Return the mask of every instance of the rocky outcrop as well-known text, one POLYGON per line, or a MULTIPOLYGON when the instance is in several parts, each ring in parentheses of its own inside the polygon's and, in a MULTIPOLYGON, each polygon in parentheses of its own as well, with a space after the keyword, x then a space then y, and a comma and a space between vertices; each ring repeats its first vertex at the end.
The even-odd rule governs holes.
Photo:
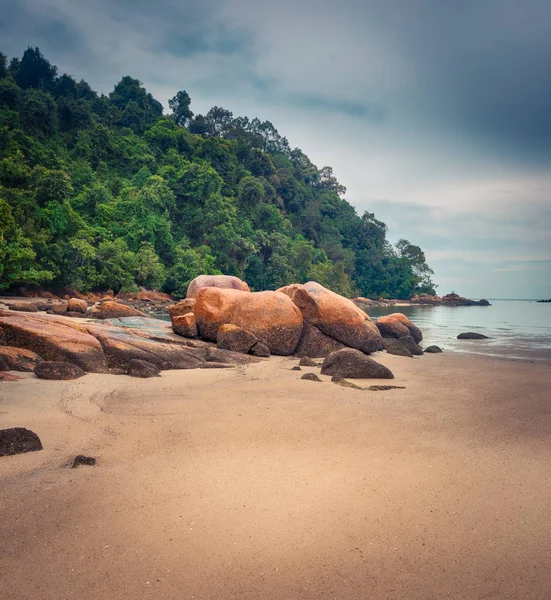
POLYGON ((174 333, 184 337, 192 339, 198 337, 198 332, 196 323, 196 319, 194 313, 190 312, 186 314, 174 316, 172 319, 172 328, 174 333))
POLYGON ((282 293, 269 291, 252 293, 231 289, 223 289, 212 287, 205 287, 200 290, 194 309, 199 333, 204 339, 216 341, 219 327, 225 324, 232 324, 247 330, 267 346, 272 354, 288 355, 293 353, 300 339, 303 321, 301 313, 289 297, 282 293))
POLYGON ((32 372, 38 362, 42 360, 38 354, 27 349, 8 346, 0 346, 0 359, 6 362, 9 371, 10 370, 25 372, 32 372))
POLYGON ((177 303, 172 305, 168 307, 168 312, 172 320, 176 316, 182 316, 193 312, 194 306, 196 301, 195 298, 186 298, 177 303))
POLYGON ((465 298, 453 292, 442 297, 435 295, 421 294, 410 299, 412 304, 418 304, 440 306, 448 306, 452 307, 463 306, 490 306, 489 300, 483 299, 477 301, 465 298))
POLYGON ((146 317, 147 315, 143 312, 131 307, 114 301, 109 300, 104 302, 94 310, 89 312, 89 316, 100 319, 110 319, 135 316, 146 317))
POLYGON ((297 347, 294 353, 297 357, 307 356, 315 358, 324 358, 335 351, 345 347, 343 344, 324 334, 316 327, 304 320, 302 333, 297 347))
POLYGON ((367 353, 376 351, 382 348, 381 336, 367 314, 360 309, 351 301, 329 290, 316 282, 309 282, 303 285, 296 284, 282 288, 278 291, 288 295, 300 310, 305 321, 317 328, 323 333, 346 346, 360 350, 367 353))
POLYGON ((233 324, 225 324, 220 326, 217 336, 217 347, 221 349, 229 350, 240 353, 247 354, 259 340, 252 333, 233 324))
POLYGON ((148 361, 144 360, 137 359, 133 359, 128 362, 127 371, 128 375, 133 377, 146 378, 156 377, 160 376, 160 372, 157 366, 148 361))
POLYGON ((88 372, 108 372, 108 367, 106 357, 99 342, 81 325, 68 319, 44 316, 40 314, 32 315, 4 311, 0 313, 0 344, 31 350, 45 360, 69 362, 78 366, 88 372))
POLYGON ((35 375, 40 379, 59 380, 71 380, 79 378, 85 375, 85 372, 79 367, 71 363, 60 361, 42 361, 36 364, 34 371, 35 375))
POLYGON ((489 339, 489 337, 483 334, 478 333, 474 332, 465 332, 458 335, 456 339, 463 340, 476 340, 489 339))
POLYGON ((415 341, 418 344, 423 338, 421 330, 411 322, 407 316, 401 313, 393 313, 379 318, 378 318, 375 324, 383 337, 399 338, 410 335, 415 341))
POLYGON ((71 298, 67 304, 67 311, 84 314, 88 311, 88 305, 86 301, 82 299, 76 298, 71 298))
POLYGON ((212 287, 222 289, 229 289, 238 290, 246 292, 251 292, 248 284, 237 277, 226 275, 201 275, 196 278, 189 284, 186 296, 188 298, 197 298, 200 290, 206 287, 212 287))
POLYGON ((37 305, 32 302, 17 302, 9 304, 9 310, 23 312, 38 312, 37 305))
POLYGON ((391 379, 395 377, 389 369, 373 360, 360 351, 350 348, 346 348, 337 351, 328 356, 323 362, 321 370, 321 374, 345 378, 364 378, 391 379))
POLYGON ((15 427, 17 428, 0 429, 0 456, 9 456, 24 453, 43 450, 43 446, 37 434, 23 427, 15 427))

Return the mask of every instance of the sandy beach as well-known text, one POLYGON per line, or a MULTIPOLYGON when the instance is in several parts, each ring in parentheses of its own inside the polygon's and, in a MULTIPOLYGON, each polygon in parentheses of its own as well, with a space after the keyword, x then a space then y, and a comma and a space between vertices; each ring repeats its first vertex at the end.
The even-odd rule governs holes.
POLYGON ((20 381, 0 383, 0 427, 25 426, 40 434, 44 451, 0 459, 0 575, 2 600, 227 599, 466 599, 546 600, 551 594, 551 372, 548 364, 501 360, 450 353, 411 359, 384 354, 375 357, 395 372, 394 383, 407 389, 376 392, 343 388, 322 375, 323 383, 300 380, 302 373, 289 370, 298 359, 273 358, 260 364, 224 370, 167 371, 160 378, 137 380, 129 377, 90 374, 74 382, 43 381, 24 373, 20 381), (97 467, 66 468, 67 462, 78 453, 97 457, 97 467))

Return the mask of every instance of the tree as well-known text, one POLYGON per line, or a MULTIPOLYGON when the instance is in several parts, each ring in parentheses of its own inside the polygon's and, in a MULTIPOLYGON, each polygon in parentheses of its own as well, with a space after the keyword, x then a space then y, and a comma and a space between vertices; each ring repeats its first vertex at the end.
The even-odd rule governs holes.
POLYGON ((173 98, 169 100, 169 107, 172 112, 171 117, 177 125, 186 126, 194 114, 190 109, 191 100, 190 97, 186 91, 179 91, 173 98))
POLYGON ((29 47, 25 52, 16 72, 15 79, 20 88, 25 89, 31 88, 49 91, 53 89, 57 72, 57 68, 44 58, 39 49, 29 47))
POLYGON ((396 245, 399 257, 405 260, 413 273, 416 277, 415 287, 411 292, 420 293, 435 294, 434 285, 430 277, 434 275, 434 271, 427 265, 425 255, 421 248, 410 243, 408 240, 400 239, 396 245))

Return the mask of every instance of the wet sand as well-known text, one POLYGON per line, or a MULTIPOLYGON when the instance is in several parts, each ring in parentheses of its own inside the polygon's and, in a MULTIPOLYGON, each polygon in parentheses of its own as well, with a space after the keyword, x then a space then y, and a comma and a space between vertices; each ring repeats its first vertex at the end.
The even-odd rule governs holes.
POLYGON ((0 427, 26 426, 41 435, 44 451, 0 459, 0 596, 3 600, 280 599, 476 599, 545 600, 551 596, 551 372, 550 365, 453 354, 429 355, 416 359, 382 355, 376 357, 394 371, 396 380, 356 384, 393 383, 407 389, 380 392, 360 391, 325 382, 300 381, 301 373, 289 370, 298 360, 281 358, 238 369, 164 372, 161 378, 138 380, 122 376, 90 375, 72 382, 41 381, 28 374, 21 381, 0 383, 0 427), (99 466, 68 469, 64 464, 77 454, 96 456, 99 466))

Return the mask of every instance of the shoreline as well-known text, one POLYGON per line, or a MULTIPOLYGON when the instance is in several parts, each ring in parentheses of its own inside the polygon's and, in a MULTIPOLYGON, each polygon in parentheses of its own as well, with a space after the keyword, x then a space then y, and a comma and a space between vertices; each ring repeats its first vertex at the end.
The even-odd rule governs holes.
POLYGON ((0 539, 5 550, 0 558, 5 600, 22 600, 37 592, 43 599, 188 598, 278 599, 383 598, 422 600, 489 598, 532 600, 545 597, 551 585, 549 454, 551 450, 551 406, 547 397, 551 378, 546 365, 448 352, 414 359, 379 353, 375 358, 395 372, 394 381, 354 380, 355 384, 390 383, 407 388, 371 393, 338 386, 322 375, 323 384, 299 379, 303 373, 320 369, 289 370, 299 359, 279 357, 248 366, 221 370, 165 371, 159 379, 137 380, 124 376, 90 374, 76 381, 43 381, 25 373, 20 381, 0 384, 0 417, 3 427, 25 426, 41 435, 44 451, 0 458, 0 539), (66 463, 78 453, 98 458, 98 467, 65 468, 66 463))

